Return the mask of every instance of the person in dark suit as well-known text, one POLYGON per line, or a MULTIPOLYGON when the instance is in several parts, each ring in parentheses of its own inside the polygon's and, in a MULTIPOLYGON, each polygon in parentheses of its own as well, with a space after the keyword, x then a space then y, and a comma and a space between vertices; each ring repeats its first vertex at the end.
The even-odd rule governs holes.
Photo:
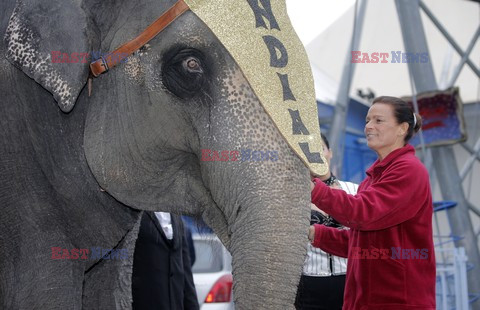
POLYGON ((180 216, 162 212, 153 212, 145 211, 142 217, 134 254, 132 281, 133 310, 146 310, 150 309, 169 310, 186 309, 190 310, 199 309, 191 268, 190 256, 183 223, 180 216))

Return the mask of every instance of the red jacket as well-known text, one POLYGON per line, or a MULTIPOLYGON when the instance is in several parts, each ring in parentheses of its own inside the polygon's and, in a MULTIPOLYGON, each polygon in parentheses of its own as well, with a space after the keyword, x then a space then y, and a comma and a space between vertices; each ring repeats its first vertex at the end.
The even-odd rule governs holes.
POLYGON ((318 179, 312 194, 312 202, 351 230, 341 230, 320 225, 315 225, 315 239, 313 245, 335 255, 348 257, 347 273, 343 309, 362 310, 400 310, 435 309, 435 296, 436 270, 432 230, 432 218, 433 208, 428 173, 424 166, 415 156, 414 148, 408 145, 394 151, 381 161, 377 160, 367 171, 367 178, 360 184, 357 195, 348 195, 344 191, 329 188, 318 179))

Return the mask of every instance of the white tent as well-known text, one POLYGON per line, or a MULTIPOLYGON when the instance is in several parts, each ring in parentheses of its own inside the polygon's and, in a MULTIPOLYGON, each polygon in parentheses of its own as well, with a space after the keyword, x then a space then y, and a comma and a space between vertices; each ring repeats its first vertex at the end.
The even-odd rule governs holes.
MULTIPOLYGON (((357 63, 352 83, 351 94, 356 94, 358 89, 365 90, 370 87, 376 95, 406 96, 412 93, 406 63, 392 63, 392 51, 405 53, 397 11, 393 0, 368 0, 360 43, 359 50, 370 55, 374 52, 389 54, 388 63, 357 63)), ((333 81, 340 81, 343 67, 346 61, 351 61, 351 57, 346 58, 350 51, 350 43, 354 17, 354 5, 305 47, 314 68, 319 68, 333 81)), ((480 6, 477 2, 462 0, 424 0, 425 4, 439 20, 463 50, 466 50, 479 24, 480 14, 480 6)), ((422 11, 422 19, 429 47, 427 52, 432 63, 437 80, 441 88, 446 88, 453 72, 461 58, 426 15, 422 11)), ((479 101, 479 95, 480 84, 479 79, 466 64, 455 85, 460 87, 460 93, 464 103, 479 101)), ((471 61, 480 69, 480 43, 477 42, 470 56, 471 61)))

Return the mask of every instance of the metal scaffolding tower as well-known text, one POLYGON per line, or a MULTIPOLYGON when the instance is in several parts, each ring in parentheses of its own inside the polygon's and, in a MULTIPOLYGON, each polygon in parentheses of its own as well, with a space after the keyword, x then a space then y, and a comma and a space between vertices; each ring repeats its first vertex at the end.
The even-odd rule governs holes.
MULTIPOLYGON (((451 146, 444 146, 440 147, 433 147, 431 150, 434 159, 434 165, 443 198, 446 200, 452 200, 457 202, 457 207, 447 211, 450 221, 453 234, 464 238, 456 241, 456 247, 465 247, 469 262, 473 264, 476 269, 480 268, 480 256, 475 235, 469 213, 468 203, 465 198, 459 172, 455 164, 456 160, 451 146)), ((428 51, 428 47, 420 15, 420 6, 431 19, 433 15, 430 11, 425 11, 426 6, 419 0, 395 0, 403 36, 406 51, 414 53, 420 51, 428 51)), ((413 78, 417 92, 422 92, 434 90, 438 89, 431 62, 425 63, 408 63, 409 70, 413 78)), ((480 292, 480 278, 473 273, 469 273, 468 278, 469 291, 480 292)), ((475 309, 480 309, 480 302, 476 302, 475 309)), ((465 59, 471 66, 475 67, 473 63, 466 58, 465 59)), ((477 70, 474 71, 480 76, 477 70)))
MULTIPOLYGON (((442 193, 443 199, 457 201, 457 207, 447 210, 453 235, 463 236, 454 242, 456 246, 465 248, 468 260, 476 268, 468 273, 468 288, 470 292, 480 293, 480 255, 475 234, 469 214, 469 209, 480 217, 480 210, 467 201, 463 190, 462 183, 468 171, 476 160, 480 160, 480 137, 473 149, 465 144, 462 144, 471 155, 470 159, 465 163, 460 173, 456 166, 455 156, 451 146, 432 147, 427 150, 433 160, 437 182, 438 182, 442 193)), ((463 51, 453 38, 421 0, 395 0, 406 52, 417 53, 428 51, 428 47, 420 13, 420 8, 460 55, 461 59, 448 82, 442 82, 448 87, 453 86, 465 64, 480 78, 480 71, 468 57, 480 35, 480 25, 475 33, 467 49, 463 51)), ((333 150, 335 154, 333 164, 338 174, 341 172, 343 159, 343 144, 345 125, 354 66, 351 62, 351 51, 348 51, 347 56, 349 60, 345 65, 340 86, 333 122, 330 132, 330 138, 333 150)), ((407 63, 411 79, 416 92, 439 90, 431 62, 424 63, 407 63)), ((359 43, 361 29, 367 0, 357 0, 357 4, 360 3, 360 9, 355 11, 354 31, 352 35, 351 49, 355 50, 359 43)), ((471 305, 474 310, 480 310, 480 299, 471 305)))

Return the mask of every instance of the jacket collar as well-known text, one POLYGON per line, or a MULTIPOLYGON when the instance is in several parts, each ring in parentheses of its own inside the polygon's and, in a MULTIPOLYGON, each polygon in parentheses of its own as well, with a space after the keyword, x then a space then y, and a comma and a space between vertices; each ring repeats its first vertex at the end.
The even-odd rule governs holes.
POLYGON ((159 233, 165 242, 167 244, 173 246, 173 248, 177 248, 179 245, 179 241, 182 238, 178 239, 179 229, 177 221, 177 220, 173 214, 171 214, 171 221, 173 232, 173 239, 171 240, 167 239, 167 238, 160 224, 158 219, 153 211, 145 211, 153 222, 159 233))
POLYGON ((404 147, 397 149, 393 151, 389 154, 381 161, 378 159, 374 162, 370 168, 366 171, 366 174, 371 177, 386 167, 397 158, 403 155, 408 153, 412 153, 415 154, 415 150, 414 147, 407 143, 404 147))

